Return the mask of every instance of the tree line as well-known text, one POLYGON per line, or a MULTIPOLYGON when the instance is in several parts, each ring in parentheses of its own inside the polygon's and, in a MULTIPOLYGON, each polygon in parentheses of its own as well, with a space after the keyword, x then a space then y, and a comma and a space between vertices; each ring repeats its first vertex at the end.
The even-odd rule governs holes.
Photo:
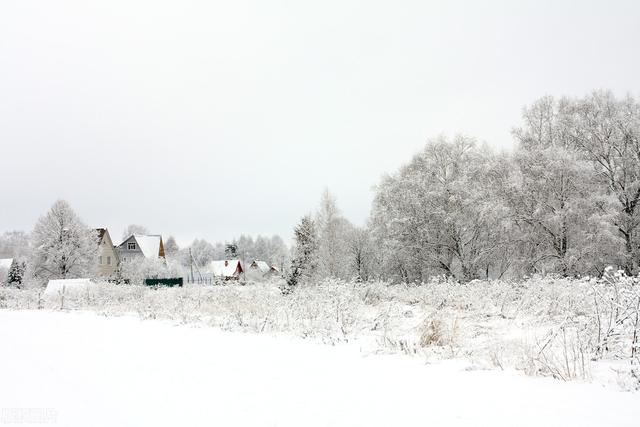
MULTIPOLYGON (((498 152, 468 136, 440 137, 429 140, 423 149, 397 171, 383 177, 376 187, 369 220, 362 228, 351 223, 342 215, 333 196, 326 190, 315 213, 304 216, 294 230, 294 244, 291 251, 279 236, 243 236, 230 242, 212 244, 199 238, 182 250, 171 236, 165 243, 166 256, 182 266, 203 265, 214 259, 236 258, 263 259, 283 271, 289 285, 330 277, 360 280, 378 279, 395 282, 426 282, 431 276, 445 275, 464 282, 476 279, 520 278, 536 274, 555 274, 563 276, 601 276, 608 265, 635 275, 640 271, 640 103, 631 95, 619 99, 607 91, 597 91, 579 98, 545 96, 523 109, 521 123, 513 129, 514 151, 498 152)), ((32 277, 49 278, 77 277, 88 274, 96 264, 96 233, 85 225, 66 202, 58 201, 37 223, 32 233, 10 232, 0 236, 0 256, 17 258, 32 277)), ((130 225, 124 235, 134 232, 149 233, 143 226, 130 225)))
POLYGON ((374 200, 366 227, 355 227, 342 217, 329 193, 324 194, 318 214, 305 216, 296 227, 290 284, 312 278, 333 277, 366 280, 374 278, 398 282, 422 282, 435 275, 446 275, 461 281, 478 279, 519 278, 536 274, 555 274, 565 276, 602 275, 607 266, 616 266, 629 274, 637 274, 640 256, 640 105, 632 95, 617 99, 610 91, 597 91, 579 98, 545 96, 522 110, 522 123, 512 131, 516 148, 511 152, 498 152, 468 136, 440 137, 429 140, 424 148, 396 172, 383 177, 376 187, 374 200))

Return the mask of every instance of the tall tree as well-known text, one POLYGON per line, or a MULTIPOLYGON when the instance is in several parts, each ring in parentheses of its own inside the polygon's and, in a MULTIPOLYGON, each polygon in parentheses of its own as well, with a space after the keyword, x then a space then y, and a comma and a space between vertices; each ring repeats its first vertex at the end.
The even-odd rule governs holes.
POLYGON ((180 249, 174 237, 170 235, 164 243, 164 248, 166 256, 171 257, 175 257, 178 253, 180 249))
POLYGON ((318 235, 318 275, 321 277, 333 277, 345 279, 350 278, 351 268, 349 250, 349 239, 352 226, 342 215, 337 206, 334 196, 326 188, 322 195, 320 205, 316 217, 316 224, 318 235))
POLYGON ((218 259, 218 252, 225 252, 223 251, 217 251, 213 245, 204 239, 194 239, 191 245, 185 251, 185 260, 183 261, 183 265, 191 265, 191 256, 192 256, 198 267, 203 267, 213 260, 218 259))
POLYGON ((570 130, 570 140, 593 165, 596 172, 609 193, 615 197, 618 210, 613 223, 624 240, 625 268, 628 273, 638 273, 640 254, 640 103, 630 96, 620 100, 615 98, 612 93, 602 91, 572 102, 570 130))
POLYGON ((370 231, 366 228, 357 227, 353 227, 349 235, 348 247, 350 258, 350 266, 354 276, 357 281, 367 281, 374 276, 376 269, 376 253, 370 231))
POLYGON ((506 224, 505 211, 488 179, 493 160, 492 153, 485 148, 479 149, 472 138, 457 136, 451 142, 444 137, 428 142, 425 148, 395 175, 384 178, 377 190, 372 213, 372 223, 378 243, 382 250, 382 261, 393 279, 404 281, 422 281, 435 274, 444 274, 454 276, 462 280, 468 280, 490 276, 494 270, 500 269, 497 256, 507 243, 505 230, 506 224))
POLYGON ((31 235, 33 251, 30 264, 34 276, 45 279, 72 278, 91 276, 94 272, 97 262, 98 238, 97 233, 84 224, 66 201, 58 200, 45 215, 38 220, 31 235))
POLYGON ((268 246, 268 261, 271 265, 276 267, 282 274, 288 273, 289 250, 287 246, 283 240, 279 235, 274 235, 269 239, 268 246))
POLYGON ((290 272, 287 281, 288 286, 292 287, 298 284, 302 281, 310 278, 316 274, 317 266, 318 248, 316 226, 314 220, 309 216, 304 216, 294 230, 295 245, 293 249, 293 255, 290 272))
POLYGON ((22 231, 9 231, 0 235, 0 258, 8 258, 23 259, 29 256, 30 250, 30 236, 26 233, 22 231))
POLYGON ((510 188, 504 195, 512 212, 512 218, 522 233, 520 237, 527 243, 522 254, 526 272, 553 272, 569 275, 584 273, 602 274, 606 265, 619 262, 617 247, 618 242, 609 225, 613 214, 611 201, 599 185, 598 180, 589 162, 583 159, 580 152, 575 149, 571 139, 571 103, 566 100, 556 101, 550 97, 544 97, 523 111, 523 126, 514 130, 514 135, 520 145, 513 157, 515 172, 510 188))
POLYGON ((16 260, 13 263, 8 273, 7 279, 7 283, 12 286, 21 287, 27 267, 25 262, 16 260))

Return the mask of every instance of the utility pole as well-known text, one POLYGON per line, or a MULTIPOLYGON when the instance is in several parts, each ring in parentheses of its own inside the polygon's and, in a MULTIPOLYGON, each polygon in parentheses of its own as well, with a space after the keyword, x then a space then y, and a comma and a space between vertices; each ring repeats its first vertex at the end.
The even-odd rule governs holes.
POLYGON ((193 258, 191 248, 189 248, 190 262, 191 279, 193 283, 194 276, 193 275, 193 258))
POLYGON ((192 279, 192 281, 194 277, 193 273, 193 269, 194 263, 199 276, 199 278, 202 279, 202 275, 196 261, 195 260, 192 254, 191 248, 189 248, 190 262, 190 266, 192 279))

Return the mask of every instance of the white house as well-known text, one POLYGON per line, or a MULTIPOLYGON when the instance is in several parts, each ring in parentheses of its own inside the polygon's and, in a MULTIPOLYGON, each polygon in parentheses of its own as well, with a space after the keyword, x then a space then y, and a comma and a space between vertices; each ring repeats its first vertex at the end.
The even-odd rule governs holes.
POLYGON ((215 278, 220 278, 224 280, 238 280, 243 272, 244 271, 241 264, 239 260, 221 260, 219 261, 211 261, 205 268, 206 272, 211 274, 215 278))
POLYGON ((270 265, 264 261, 258 260, 254 260, 248 267, 246 272, 249 277, 255 280, 268 278, 276 275, 280 272, 274 267, 270 265))

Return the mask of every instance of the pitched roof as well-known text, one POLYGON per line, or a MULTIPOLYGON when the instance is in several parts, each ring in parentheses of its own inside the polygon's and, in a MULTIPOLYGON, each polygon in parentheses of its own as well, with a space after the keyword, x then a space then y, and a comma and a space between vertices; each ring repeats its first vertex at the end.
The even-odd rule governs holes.
POLYGON ((153 258, 164 257, 164 253, 162 249, 162 239, 161 235, 154 235, 132 234, 132 235, 123 240, 124 241, 117 246, 120 247, 124 247, 124 244, 132 238, 135 240, 139 248, 143 254, 147 258, 153 258))
POLYGON ((211 261, 205 269, 210 273, 211 273, 215 276, 224 277, 233 277, 239 269, 240 272, 242 272, 242 268, 239 260, 220 260, 218 261, 211 261))
POLYGON ((160 256, 161 236, 159 235, 146 235, 134 234, 133 236, 138 244, 138 245, 146 258, 157 258, 160 256))
POLYGON ((262 273, 266 273, 270 271, 271 267, 264 261, 256 260, 254 260, 251 265, 251 267, 259 269, 262 273))

